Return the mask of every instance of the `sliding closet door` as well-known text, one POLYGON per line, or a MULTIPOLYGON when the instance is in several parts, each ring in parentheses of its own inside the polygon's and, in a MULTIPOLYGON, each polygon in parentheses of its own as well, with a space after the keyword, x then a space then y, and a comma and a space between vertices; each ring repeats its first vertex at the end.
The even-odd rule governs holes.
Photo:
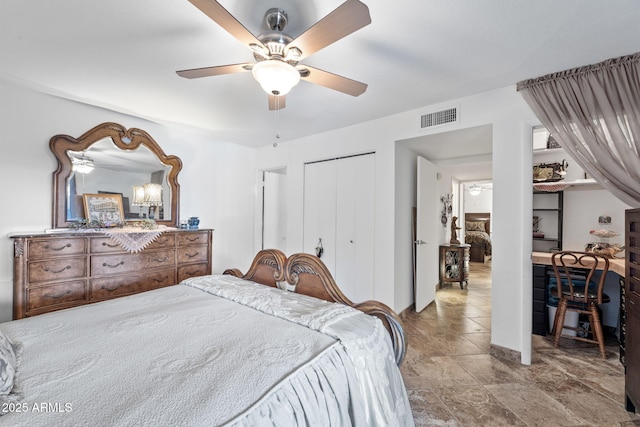
POLYGON ((304 252, 314 253, 319 240, 322 239, 323 250, 322 259, 347 297, 357 302, 373 298, 374 214, 374 171, 375 157, 373 153, 308 164, 305 165, 304 228, 304 252))
POLYGON ((373 298, 373 259, 374 237, 374 155, 370 154, 341 159, 337 161, 337 206, 336 229, 336 270, 335 275, 337 282, 349 298, 356 302, 368 300, 373 298))
POLYGON ((303 251, 312 254, 316 254, 316 247, 322 244, 323 250, 321 259, 335 277, 336 244, 335 240, 336 220, 336 161, 324 161, 309 164, 305 164, 304 187, 304 216, 303 220, 304 234, 303 251))

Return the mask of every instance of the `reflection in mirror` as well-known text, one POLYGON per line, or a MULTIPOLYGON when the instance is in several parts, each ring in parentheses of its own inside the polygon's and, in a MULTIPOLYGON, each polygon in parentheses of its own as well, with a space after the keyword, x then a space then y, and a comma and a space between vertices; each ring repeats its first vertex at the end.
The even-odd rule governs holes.
POLYGON ((120 194, 122 197, 125 219, 135 219, 148 218, 158 220, 171 220, 171 211, 164 206, 170 206, 171 192, 167 183, 169 166, 163 165, 147 147, 141 146, 136 150, 124 151, 115 146, 111 138, 104 138, 83 151, 68 151, 67 153, 72 163, 72 171, 67 181, 67 196, 66 221, 78 221, 84 218, 82 194, 120 194), (134 189, 139 189, 136 195, 134 189))
POLYGON ((85 218, 82 194, 121 194, 125 219, 136 220, 143 218, 150 218, 163 225, 174 226, 178 225, 179 186, 176 178, 183 165, 178 157, 165 154, 155 141, 145 132, 139 129, 127 129, 116 123, 103 123, 90 130, 77 139, 67 135, 57 135, 50 139, 50 147, 58 161, 58 169, 54 172, 53 213, 53 228, 71 227, 85 218))

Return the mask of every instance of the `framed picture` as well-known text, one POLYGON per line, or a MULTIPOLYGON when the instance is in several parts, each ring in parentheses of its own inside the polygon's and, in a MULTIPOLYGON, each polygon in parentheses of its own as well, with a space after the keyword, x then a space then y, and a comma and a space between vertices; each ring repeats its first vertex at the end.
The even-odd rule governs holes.
POLYGON ((107 226, 120 224, 124 222, 124 216, 122 195, 118 194, 83 194, 83 198, 85 214, 86 219, 88 223, 95 222, 102 223, 107 226))

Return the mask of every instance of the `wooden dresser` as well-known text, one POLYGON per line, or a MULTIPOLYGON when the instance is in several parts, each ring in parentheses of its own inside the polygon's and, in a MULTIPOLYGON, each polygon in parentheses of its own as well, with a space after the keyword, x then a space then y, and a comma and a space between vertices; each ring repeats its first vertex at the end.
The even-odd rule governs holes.
POLYGON ((13 318, 18 319, 48 312, 128 295, 176 284, 186 278, 211 274, 212 229, 196 230, 173 230, 164 232, 143 250, 136 253, 128 252, 110 238, 100 233, 15 234, 10 237, 14 240, 14 291, 13 318))
POLYGON ((633 412, 640 412, 640 209, 630 209, 625 211, 625 231, 626 267, 624 295, 620 295, 625 306, 624 324, 626 325, 625 340, 625 380, 626 410, 633 412))

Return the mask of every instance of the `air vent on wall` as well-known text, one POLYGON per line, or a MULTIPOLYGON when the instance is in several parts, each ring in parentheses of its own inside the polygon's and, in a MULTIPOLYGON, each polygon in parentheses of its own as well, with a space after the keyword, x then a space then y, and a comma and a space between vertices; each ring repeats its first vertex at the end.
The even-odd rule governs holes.
POLYGON ((435 126, 452 123, 458 122, 458 108, 456 107, 443 110, 422 115, 421 118, 421 129, 429 128, 435 126))

